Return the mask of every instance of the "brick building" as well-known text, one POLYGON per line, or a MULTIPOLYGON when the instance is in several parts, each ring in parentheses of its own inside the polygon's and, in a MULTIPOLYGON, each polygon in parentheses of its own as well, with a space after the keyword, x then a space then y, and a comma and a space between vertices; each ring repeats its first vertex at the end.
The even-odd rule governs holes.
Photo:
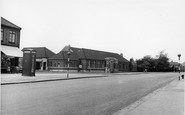
POLYGON ((19 49, 20 45, 20 33, 21 29, 20 27, 5 19, 6 18, 1 17, 1 72, 16 72, 16 70, 22 66, 21 64, 21 60, 23 56, 23 54, 21 50, 19 49))
MULTIPOLYGON (((107 70, 111 72, 125 71, 129 71, 129 61, 127 60, 122 56, 116 53, 107 52, 103 51, 93 50, 92 49, 80 48, 70 47, 71 52, 70 54, 69 69, 72 70, 78 70, 81 65, 81 71, 103 71, 107 70)), ((48 59, 49 64, 48 69, 51 70, 64 70, 68 69, 68 53, 65 49, 70 46, 65 46, 59 53, 48 59)))

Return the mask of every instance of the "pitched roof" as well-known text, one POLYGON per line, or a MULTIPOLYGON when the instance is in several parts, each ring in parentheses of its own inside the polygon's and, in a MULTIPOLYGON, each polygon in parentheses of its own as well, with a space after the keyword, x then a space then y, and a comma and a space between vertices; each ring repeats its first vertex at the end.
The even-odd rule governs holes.
POLYGON ((20 29, 22 28, 18 26, 9 21, 2 17, 1 18, 1 25, 2 25, 14 28, 19 29, 20 29))
MULTIPOLYGON (((103 51, 93 50, 89 49, 81 48, 70 47, 70 48, 72 52, 70 56, 70 60, 88 59, 99 60, 105 60, 105 58, 109 57, 113 57, 117 59, 119 60, 117 61, 124 62, 129 62, 129 61, 125 59, 125 58, 120 55, 116 53, 107 52, 103 51)), ((69 58, 67 56, 67 51, 65 50, 61 50, 59 53, 48 59, 65 59, 69 58)), ((65 46, 64 49, 66 48, 65 46)))
POLYGON ((32 49, 36 50, 36 57, 39 58, 49 58, 55 55, 56 54, 47 48, 45 47, 26 47, 21 50, 24 51, 26 49, 32 49))
POLYGON ((64 59, 63 53, 62 52, 64 51, 60 51, 60 52, 53 56, 48 59, 64 59))
MULTIPOLYGON (((80 48, 70 47, 71 54, 70 55, 70 60, 75 60, 84 59, 85 57, 82 49, 80 48)), ((67 54, 68 50, 67 47, 69 46, 65 46, 59 53, 48 59, 62 59, 67 60, 68 56, 67 54)))
POLYGON ((84 52, 82 48, 79 48, 71 47, 71 50, 75 53, 77 53, 75 54, 79 57, 77 58, 84 59, 85 57, 85 56, 84 52))
POLYGON ((102 51, 87 49, 83 48, 84 54, 85 52, 85 57, 88 59, 103 60, 105 60, 105 58, 110 57, 112 57, 118 59, 118 61, 123 62, 128 62, 128 60, 127 60, 123 57, 120 55, 116 53, 102 51))
MULTIPOLYGON (((67 51, 63 51, 61 50, 60 52, 53 56, 48 59, 58 59, 58 60, 62 59, 63 60, 67 60, 68 59, 68 55, 67 51)), ((79 59, 78 55, 74 52, 70 54, 70 60, 79 60, 79 59)))

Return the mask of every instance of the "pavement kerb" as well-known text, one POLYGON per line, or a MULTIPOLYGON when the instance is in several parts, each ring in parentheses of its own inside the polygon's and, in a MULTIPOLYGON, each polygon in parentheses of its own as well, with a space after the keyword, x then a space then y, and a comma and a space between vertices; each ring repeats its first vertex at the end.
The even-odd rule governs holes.
POLYGON ((144 103, 150 99, 152 97, 157 94, 161 91, 167 87, 173 82, 177 80, 177 78, 175 78, 171 80, 170 79, 169 83, 168 83, 160 88, 157 89, 147 95, 136 101, 132 103, 126 107, 114 113, 113 115, 128 115, 126 114, 133 110, 135 109, 143 103, 144 103))
POLYGON ((45 82, 53 81, 66 80, 80 79, 90 78, 94 78, 107 77, 106 75, 98 75, 96 76, 92 76, 80 77, 66 78, 60 78, 56 79, 58 78, 54 79, 47 79, 39 80, 27 81, 23 81, 13 82, 1 83, 1 85, 6 85, 17 84, 21 84, 32 83, 45 82))
MULTIPOLYGON (((109 73, 111 76, 111 74, 116 75, 132 75, 145 74, 150 74, 154 72, 130 72, 126 73, 122 72, 124 73, 109 73)), ((158 73, 158 72, 157 71, 157 73, 158 73)))
POLYGON ((141 73, 109 73, 110 76, 111 74, 114 75, 132 75, 143 74, 141 73))

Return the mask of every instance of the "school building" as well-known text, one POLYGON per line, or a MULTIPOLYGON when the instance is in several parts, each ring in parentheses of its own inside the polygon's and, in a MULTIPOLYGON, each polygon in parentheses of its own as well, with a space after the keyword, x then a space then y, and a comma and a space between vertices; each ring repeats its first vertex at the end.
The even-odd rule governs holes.
POLYGON ((59 53, 50 58, 48 58, 48 70, 52 71, 57 70, 67 70, 69 67, 69 70, 78 70, 80 69, 82 71, 104 71, 113 72, 117 72, 121 71, 121 72, 125 71, 129 71, 129 61, 123 57, 123 56, 116 53, 102 51, 89 49, 83 48, 79 48, 67 46, 65 46, 59 53), (66 49, 71 49, 68 51, 64 49, 66 49), (68 56, 70 60, 68 62, 68 56), (68 68, 68 64, 69 62, 69 66, 68 68), (70 50, 70 55, 69 53, 70 50))

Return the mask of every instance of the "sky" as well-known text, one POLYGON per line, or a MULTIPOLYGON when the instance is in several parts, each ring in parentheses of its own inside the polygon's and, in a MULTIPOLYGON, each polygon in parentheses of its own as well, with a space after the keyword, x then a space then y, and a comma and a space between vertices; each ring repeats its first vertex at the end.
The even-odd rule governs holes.
POLYGON ((69 45, 73 47, 93 49, 98 50, 118 53, 122 53, 124 57, 128 60, 131 58, 138 59, 142 58, 147 55, 154 57, 159 54, 160 51, 165 51, 170 59, 174 61, 178 61, 177 54, 181 54, 181 62, 185 62, 185 0, 0 0, 0 10, 1 16, 19 26, 22 28, 21 33, 20 48, 29 47, 46 47, 57 54, 64 46, 69 45))

